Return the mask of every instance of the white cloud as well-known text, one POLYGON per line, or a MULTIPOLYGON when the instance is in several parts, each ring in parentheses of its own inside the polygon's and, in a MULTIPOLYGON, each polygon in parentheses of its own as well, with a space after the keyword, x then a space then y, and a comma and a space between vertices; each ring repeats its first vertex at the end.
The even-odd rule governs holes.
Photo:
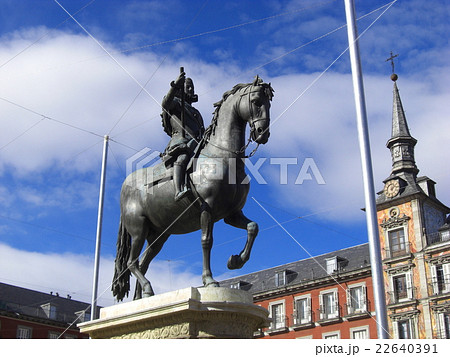
MULTIPOLYGON (((8 258, 0 259, 0 281, 9 284, 49 293, 58 293, 62 296, 71 295, 73 299, 91 303, 94 260, 92 256, 69 253, 53 253, 31 252, 10 247, 4 243, 0 243, 0 256, 8 258)), ((151 265, 146 277, 151 281, 154 290, 157 294, 192 286, 201 286, 201 277, 190 272, 182 262, 171 262, 155 260, 151 265)), ((100 261, 98 300, 98 306, 108 306, 115 303, 110 287, 114 271, 114 258, 103 256, 100 261)), ((130 295, 125 301, 130 301, 133 297, 135 280, 132 279, 130 295)))

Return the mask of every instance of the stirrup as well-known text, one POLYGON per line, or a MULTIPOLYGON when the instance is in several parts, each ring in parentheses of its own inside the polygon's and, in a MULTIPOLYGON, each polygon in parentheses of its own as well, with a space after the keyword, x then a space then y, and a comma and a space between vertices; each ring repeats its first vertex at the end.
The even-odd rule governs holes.
POLYGON ((185 197, 190 190, 189 188, 186 188, 182 191, 178 192, 175 196, 175 201, 178 201, 185 197))

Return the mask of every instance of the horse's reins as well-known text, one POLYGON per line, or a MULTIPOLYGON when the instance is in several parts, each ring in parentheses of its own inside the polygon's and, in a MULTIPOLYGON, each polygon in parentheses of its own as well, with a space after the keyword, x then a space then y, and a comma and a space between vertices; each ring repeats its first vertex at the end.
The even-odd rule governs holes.
MULTIPOLYGON (((256 122, 264 119, 260 118, 258 119, 254 119, 253 106, 252 108, 250 94, 256 92, 260 92, 251 90, 247 92, 247 88, 255 87, 253 85, 245 88, 244 92, 240 95, 238 107, 240 107, 240 103, 243 96, 248 95, 248 101, 250 116, 250 130, 249 137, 246 144, 238 151, 232 150, 213 143, 208 140, 204 140, 209 144, 223 150, 237 155, 238 156, 243 154, 253 140, 252 138, 252 134, 255 130, 254 126, 256 122)), ((256 146, 249 155, 242 157, 245 158, 249 158, 253 156, 256 152, 260 144, 258 142, 256 146)))

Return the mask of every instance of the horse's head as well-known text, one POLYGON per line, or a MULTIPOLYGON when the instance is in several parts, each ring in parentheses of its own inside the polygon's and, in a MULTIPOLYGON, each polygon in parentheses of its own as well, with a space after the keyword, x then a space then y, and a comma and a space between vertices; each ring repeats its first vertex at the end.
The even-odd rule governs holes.
POLYGON ((273 96, 273 90, 270 84, 264 83, 257 75, 254 82, 250 84, 241 90, 238 110, 240 117, 247 121, 249 123, 251 132, 250 133, 252 140, 259 144, 264 144, 267 142, 270 135, 270 102, 273 96))

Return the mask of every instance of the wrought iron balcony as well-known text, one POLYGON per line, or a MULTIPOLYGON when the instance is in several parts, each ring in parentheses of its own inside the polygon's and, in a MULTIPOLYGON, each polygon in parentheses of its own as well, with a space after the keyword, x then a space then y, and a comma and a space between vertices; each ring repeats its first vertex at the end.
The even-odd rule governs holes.
POLYGON ((441 243, 446 242, 450 242, 450 231, 446 230, 438 232, 436 232, 431 234, 427 234, 427 241, 428 245, 432 245, 441 243))
POLYGON ((288 327, 288 317, 284 315, 281 315, 273 317, 269 327, 267 331, 270 333, 272 332, 276 332, 286 330, 288 327))
POLYGON ((446 278, 448 279, 432 279, 432 281, 428 284, 429 288, 429 292, 430 296, 435 296, 445 294, 450 294, 450 278, 446 278))
POLYGON ((369 302, 367 298, 362 301, 358 302, 353 302, 349 304, 345 304, 345 316, 347 317, 363 315, 368 314, 370 310, 369 307, 369 302))
POLYGON ((325 323, 329 321, 331 322, 332 321, 339 320, 342 314, 341 311, 341 306, 337 303, 327 307, 322 307, 317 310, 317 315, 319 318, 319 323, 325 323))
POLYGON ((292 327, 299 327, 309 325, 312 323, 313 319, 313 314, 312 312, 309 308, 307 311, 303 313, 297 312, 291 315, 292 319, 292 327))
POLYGON ((387 248, 383 248, 384 254, 384 260, 405 257, 409 256, 411 252, 410 247, 410 243, 408 242, 404 242, 404 243, 387 248))

